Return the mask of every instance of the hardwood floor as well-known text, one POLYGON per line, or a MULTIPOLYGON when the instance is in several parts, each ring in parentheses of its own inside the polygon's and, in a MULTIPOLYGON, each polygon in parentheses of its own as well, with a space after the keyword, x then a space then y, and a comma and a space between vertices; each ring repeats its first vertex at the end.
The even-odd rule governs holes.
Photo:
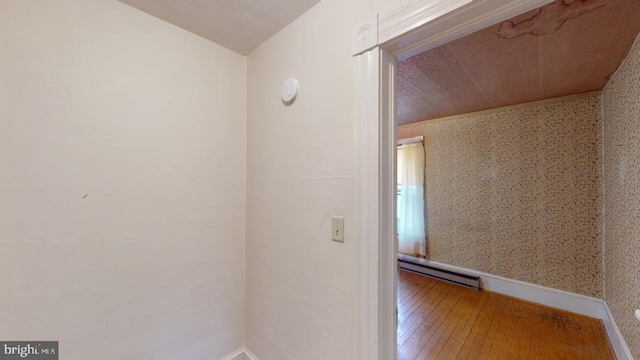
POLYGON ((523 301, 491 292, 473 290, 423 276, 400 270, 398 288, 398 360, 467 359, 616 359, 606 334, 602 321, 523 301))

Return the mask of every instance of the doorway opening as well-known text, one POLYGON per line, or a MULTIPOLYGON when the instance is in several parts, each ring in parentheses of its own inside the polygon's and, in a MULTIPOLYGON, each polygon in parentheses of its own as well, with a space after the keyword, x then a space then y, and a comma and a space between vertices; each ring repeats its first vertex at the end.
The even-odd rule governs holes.
MULTIPOLYGON (((508 300, 489 305, 486 298, 456 292, 445 286, 419 276, 415 266, 436 267, 442 271, 474 276, 495 276, 602 299, 602 247, 593 247, 593 238, 602 241, 600 191, 602 133, 601 92, 624 58, 640 29, 618 19, 638 17, 640 8, 630 1, 607 4, 597 1, 578 3, 571 10, 566 2, 556 2, 496 22, 487 27, 419 53, 411 52, 394 63, 398 128, 392 131, 398 139, 395 215, 398 259, 415 267, 400 269, 396 299, 398 308, 397 359, 423 359, 475 351, 503 354, 508 358, 519 351, 530 352, 531 348, 505 346, 497 336, 491 341, 473 332, 474 326, 484 334, 491 333, 481 313, 502 307, 508 300), (440 306, 450 315, 457 304, 480 303, 480 308, 470 307, 448 320, 446 314, 436 312, 440 306), (594 38, 594 34, 616 33, 619 41, 611 42, 607 36, 594 38), (570 18, 562 14, 572 10, 570 18), (447 293, 457 294, 448 300, 447 293)), ((588 349, 597 357, 608 353, 614 358, 604 327, 581 318, 562 318, 569 323, 584 322, 580 331, 587 327, 603 339, 604 349, 592 349, 593 342, 574 349, 559 342, 557 352, 588 349)), ((507 321, 513 330, 525 335, 532 326, 508 319, 544 310, 509 303, 515 312, 506 312, 507 318, 494 323, 501 329, 507 321)), ((549 348, 555 338, 529 334, 528 342, 549 348)), ((521 341, 504 335, 502 340, 521 341)), ((574 342, 583 341, 577 332, 574 342)), ((544 334, 555 332, 551 326, 544 334)))

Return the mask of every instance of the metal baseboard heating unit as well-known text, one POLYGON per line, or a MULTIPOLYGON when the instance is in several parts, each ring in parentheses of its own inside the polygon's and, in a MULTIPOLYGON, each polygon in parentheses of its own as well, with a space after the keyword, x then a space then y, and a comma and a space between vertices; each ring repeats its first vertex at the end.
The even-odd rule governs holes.
POLYGON ((458 285, 477 290, 481 290, 480 283, 480 277, 456 272, 438 267, 428 263, 424 260, 401 255, 398 259, 399 267, 404 270, 423 275, 458 285))

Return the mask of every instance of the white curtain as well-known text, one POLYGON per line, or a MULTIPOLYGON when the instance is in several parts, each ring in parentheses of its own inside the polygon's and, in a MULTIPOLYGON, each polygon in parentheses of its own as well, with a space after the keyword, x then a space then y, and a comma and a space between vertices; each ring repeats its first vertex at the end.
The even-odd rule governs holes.
POLYGON ((426 251, 425 228, 424 219, 424 184, 425 168, 424 170, 425 157, 424 148, 421 142, 399 146, 397 152, 397 160, 398 192, 397 207, 398 247, 398 251, 405 254, 414 255, 425 255, 426 251))

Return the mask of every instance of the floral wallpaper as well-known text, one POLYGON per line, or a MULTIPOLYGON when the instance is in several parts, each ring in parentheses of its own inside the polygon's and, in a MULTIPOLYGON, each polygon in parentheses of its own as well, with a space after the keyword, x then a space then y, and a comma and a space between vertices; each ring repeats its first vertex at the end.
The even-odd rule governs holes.
POLYGON ((427 242, 427 259, 481 271, 509 278, 596 297, 603 298, 602 235, 602 180, 601 105, 599 93, 584 97, 441 120, 404 125, 399 128, 399 139, 421 135, 425 136, 425 211, 427 242))
POLYGON ((627 58, 603 92, 604 152, 605 256, 605 298, 613 314, 617 324, 635 358, 640 358, 640 322, 634 318, 634 310, 640 308, 640 46, 637 42, 627 58))

